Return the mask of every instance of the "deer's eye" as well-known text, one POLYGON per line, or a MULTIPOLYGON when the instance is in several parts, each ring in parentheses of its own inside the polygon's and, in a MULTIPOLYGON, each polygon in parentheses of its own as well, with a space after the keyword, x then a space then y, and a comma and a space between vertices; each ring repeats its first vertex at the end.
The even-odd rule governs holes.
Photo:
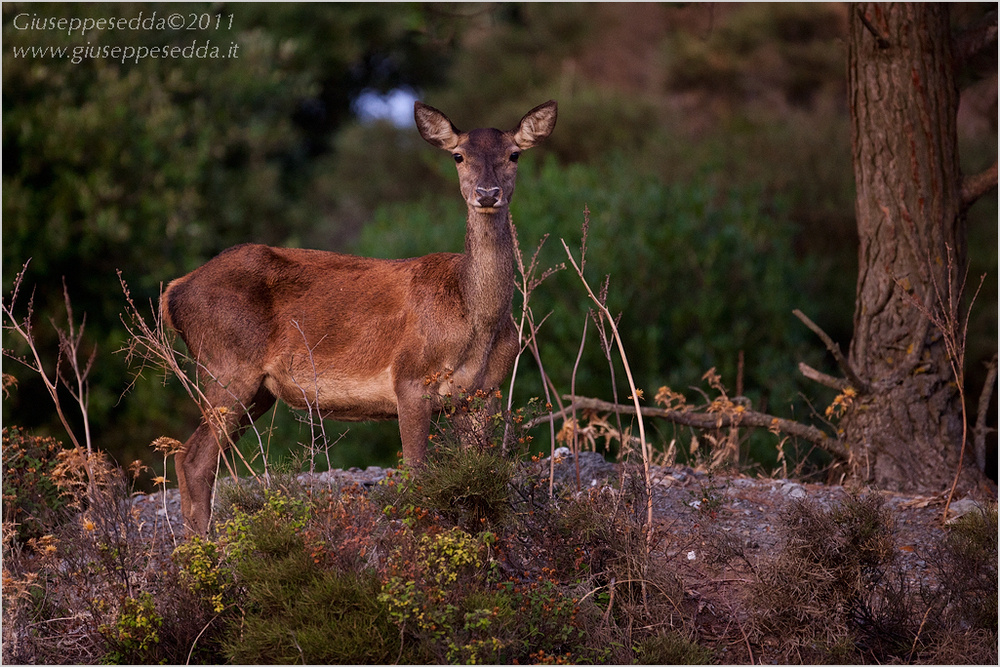
POLYGON ((516 151, 514 151, 510 154, 510 158, 509 158, 511 162, 517 162, 520 156, 520 152, 516 151))
POLYGON ((456 163, 462 163, 464 159, 462 155, 458 153, 453 153, 453 157, 456 163))

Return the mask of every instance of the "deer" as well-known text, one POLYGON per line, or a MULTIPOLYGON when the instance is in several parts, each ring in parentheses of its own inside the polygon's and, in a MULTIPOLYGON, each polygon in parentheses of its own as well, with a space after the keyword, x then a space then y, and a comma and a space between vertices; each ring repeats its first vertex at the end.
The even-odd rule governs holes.
POLYGON ((455 385, 467 392, 495 390, 510 372, 521 345, 512 317, 514 241, 509 209, 514 190, 519 155, 548 137, 556 124, 557 104, 551 100, 530 110, 510 132, 491 128, 460 132, 444 113, 417 100, 414 105, 415 124, 424 141, 453 155, 467 212, 465 244, 463 253, 440 252, 408 259, 376 259, 327 251, 244 244, 231 247, 186 275, 170 282, 160 300, 161 319, 182 338, 202 380, 202 421, 174 457, 185 527, 190 533, 207 535, 212 514, 212 497, 219 458, 279 399, 294 409, 317 409, 323 417, 339 421, 398 420, 404 464, 419 467, 426 457, 431 420, 455 385))

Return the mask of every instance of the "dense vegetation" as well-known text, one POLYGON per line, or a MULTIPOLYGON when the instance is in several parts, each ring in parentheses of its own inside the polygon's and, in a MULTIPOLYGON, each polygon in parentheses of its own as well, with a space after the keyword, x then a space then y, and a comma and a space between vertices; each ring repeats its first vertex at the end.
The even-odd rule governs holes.
MULTIPOLYGON (((72 504, 79 514, 38 513, 37 536, 24 539, 4 530, 4 660, 17 663, 193 664, 705 664, 710 662, 992 664, 997 656, 997 522, 995 505, 969 514, 944 532, 939 551, 928 554, 934 584, 916 586, 901 566, 892 513, 879 493, 856 494, 829 508, 805 499, 791 503, 781 521, 782 538, 774 552, 749 559, 744 536, 713 529, 714 512, 729 511, 725 494, 710 489, 696 513, 698 553, 718 566, 736 562, 739 576, 714 576, 693 586, 726 596, 717 609, 701 610, 708 600, 690 590, 678 564, 692 543, 676 541, 669 528, 679 517, 647 523, 645 487, 633 467, 608 484, 580 491, 570 482, 548 493, 547 462, 540 466, 503 454, 494 437, 473 448, 458 447, 448 425, 442 445, 424 470, 395 470, 374 489, 302 487, 292 475, 277 475, 266 488, 249 481, 221 484, 215 536, 182 540, 161 524, 151 532, 131 507, 126 472, 97 456, 90 461, 97 483, 88 488, 79 461, 62 461, 51 497, 72 504)), ((4 513, 40 502, 31 477, 21 468, 4 477, 4 513)), ((47 444, 5 430, 4 450, 27 454, 47 450, 47 444)))

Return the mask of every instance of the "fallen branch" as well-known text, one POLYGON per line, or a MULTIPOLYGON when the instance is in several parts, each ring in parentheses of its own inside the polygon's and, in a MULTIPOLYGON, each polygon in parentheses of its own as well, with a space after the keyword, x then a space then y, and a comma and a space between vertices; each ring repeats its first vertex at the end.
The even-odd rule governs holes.
MULTIPOLYGON (((720 413, 716 414, 669 410, 643 406, 640 411, 643 417, 659 418, 679 425, 702 429, 714 429, 734 426, 763 428, 784 433, 810 441, 831 454, 843 460, 849 460, 849 453, 845 444, 816 427, 758 412, 746 409, 732 415, 720 413)), ((564 395, 569 404, 565 409, 551 415, 552 419, 564 418, 574 410, 590 410, 628 414, 637 414, 633 406, 614 403, 592 398, 564 395)), ((551 418, 547 414, 533 421, 529 427, 551 418)))

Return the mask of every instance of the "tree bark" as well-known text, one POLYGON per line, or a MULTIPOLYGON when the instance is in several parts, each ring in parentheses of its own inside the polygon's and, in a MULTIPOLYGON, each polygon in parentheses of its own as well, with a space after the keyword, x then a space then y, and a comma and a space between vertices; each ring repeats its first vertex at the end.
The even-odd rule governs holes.
MULTIPOLYGON (((958 158, 956 124, 958 98, 947 4, 859 4, 851 5, 848 66, 859 251, 859 266, 853 336, 847 362, 866 386, 842 420, 843 441, 851 445, 851 459, 858 477, 881 488, 912 492, 939 492, 949 487, 956 473, 963 440, 962 406, 939 320, 958 323, 967 260, 962 179, 958 158)), ((975 478, 970 465, 967 483, 975 478)))

